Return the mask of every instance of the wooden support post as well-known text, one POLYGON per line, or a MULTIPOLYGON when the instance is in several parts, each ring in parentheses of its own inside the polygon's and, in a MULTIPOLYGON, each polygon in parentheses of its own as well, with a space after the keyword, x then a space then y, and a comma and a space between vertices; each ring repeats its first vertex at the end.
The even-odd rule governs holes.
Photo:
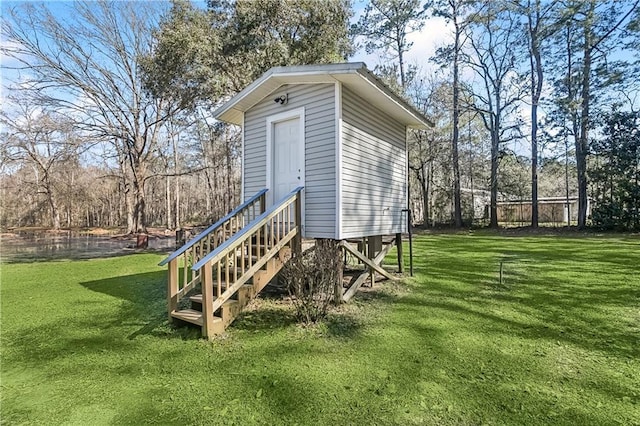
MULTIPOLYGON (((367 256, 369 259, 373 259, 381 248, 382 242, 382 236, 369 236, 368 239, 367 256)), ((373 287, 375 282, 375 270, 372 268, 370 268, 370 275, 371 287, 373 287)))
MULTIPOLYGON (((371 258, 371 257, 374 253, 374 249, 372 241, 372 237, 368 237, 367 257, 371 258)), ((373 288, 375 283, 375 273, 374 269, 370 267, 369 269, 370 273, 369 272, 370 278, 370 287, 373 288)))
POLYGON ((399 273, 404 273, 403 259, 402 240, 402 235, 401 233, 397 233, 395 239, 396 246, 397 250, 397 257, 398 263, 399 273))
POLYGON ((367 237, 363 237, 362 243, 363 245, 363 249, 362 253, 366 256, 368 256, 369 250, 368 239, 367 237))
MULTIPOLYGON (((358 251, 366 255, 366 246, 367 248, 366 241, 366 237, 363 237, 361 241, 359 242, 358 243, 358 251)), ((361 260, 359 258, 358 260, 358 264, 363 264, 361 260)))
POLYGON ((337 255, 340 259, 339 260, 339 265, 336 280, 334 284, 334 301, 335 305, 340 305, 343 301, 343 275, 344 271, 343 250, 344 250, 340 244, 340 242, 335 242, 341 247, 337 255))
POLYGON ((211 339, 214 334, 214 313, 212 309, 213 305, 213 280, 212 267, 209 262, 202 267, 202 302, 203 322, 202 335, 208 339, 211 339))
POLYGON ((172 322, 173 320, 171 313, 177 309, 178 297, 178 268, 179 256, 168 263, 168 274, 167 297, 168 307, 169 321, 172 322))

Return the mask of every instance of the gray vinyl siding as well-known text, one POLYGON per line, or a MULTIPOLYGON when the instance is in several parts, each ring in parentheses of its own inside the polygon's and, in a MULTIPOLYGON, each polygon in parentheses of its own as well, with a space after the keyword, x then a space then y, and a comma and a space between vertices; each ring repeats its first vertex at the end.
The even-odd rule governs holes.
POLYGON ((341 238, 348 238, 404 232, 406 228, 406 214, 401 212, 406 206, 406 129, 404 125, 390 118, 381 111, 369 105, 348 88, 343 87, 342 166, 342 221, 341 238))
POLYGON ((331 84, 285 85, 244 113, 244 188, 245 200, 266 186, 266 122, 269 116, 304 107, 305 111, 305 189, 304 193, 305 227, 305 236, 313 238, 335 238, 336 209, 335 136, 335 86, 331 84), (288 103, 283 106, 274 102, 273 97, 288 92, 288 103))

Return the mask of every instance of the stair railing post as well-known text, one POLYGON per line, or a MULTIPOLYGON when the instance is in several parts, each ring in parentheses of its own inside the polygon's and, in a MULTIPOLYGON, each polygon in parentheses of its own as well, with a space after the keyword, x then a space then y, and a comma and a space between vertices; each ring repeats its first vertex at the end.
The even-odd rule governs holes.
POLYGON ((266 210, 266 194, 262 194, 260 197, 260 214, 264 213, 266 210))
POLYGON ((177 309, 178 297, 177 298, 178 288, 178 265, 179 257, 172 260, 168 263, 168 278, 167 293, 168 311, 170 323, 172 320, 171 313, 177 309))
POLYGON ((213 279, 212 266, 210 262, 209 262, 203 266, 201 270, 202 276, 202 301, 203 323, 203 337, 210 339, 213 337, 214 333, 213 326, 214 312, 212 312, 213 302, 213 279))

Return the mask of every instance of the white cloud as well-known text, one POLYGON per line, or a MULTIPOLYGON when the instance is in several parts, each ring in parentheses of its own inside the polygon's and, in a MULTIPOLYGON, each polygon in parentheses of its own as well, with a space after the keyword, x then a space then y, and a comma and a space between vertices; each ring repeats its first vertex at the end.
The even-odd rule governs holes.
MULTIPOLYGON (((424 72, 429 73, 437 68, 430 60, 434 55, 438 47, 447 44, 452 38, 451 26, 446 23, 444 18, 432 17, 427 20, 425 26, 419 31, 414 32, 408 35, 409 42, 413 43, 411 48, 405 56, 407 64, 416 65, 424 72)), ((388 62, 388 59, 383 57, 377 53, 368 54, 362 49, 351 58, 352 61, 361 61, 366 63, 371 70, 376 66, 388 62)), ((362 41, 361 39, 356 41, 362 41)))
POLYGON ((425 62, 435 54, 437 48, 449 42, 452 36, 450 26, 445 22, 444 18, 435 17, 429 19, 421 31, 409 34, 408 40, 413 43, 412 47, 407 56, 411 60, 425 62))

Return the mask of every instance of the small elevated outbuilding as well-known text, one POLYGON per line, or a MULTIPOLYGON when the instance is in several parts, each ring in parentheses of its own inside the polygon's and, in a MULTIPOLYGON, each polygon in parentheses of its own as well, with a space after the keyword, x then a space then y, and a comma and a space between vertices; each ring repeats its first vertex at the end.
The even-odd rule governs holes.
POLYGON ((339 303, 350 299, 369 276, 373 285, 376 273, 391 279, 396 278, 380 266, 395 241, 398 248, 398 267, 402 271, 402 234, 407 228, 405 211, 408 205, 407 128, 425 128, 431 124, 424 116, 395 94, 370 72, 363 63, 336 64, 273 68, 218 109, 215 114, 216 119, 242 126, 242 195, 243 203, 170 255, 160 265, 168 265, 167 294, 169 318, 173 320, 197 324, 208 339, 223 331, 255 295, 276 276, 293 255, 302 253, 301 237, 339 240, 338 247, 358 263, 355 274, 347 284, 340 277, 334 284, 335 301, 339 303), (191 308, 186 310, 181 304, 187 297, 191 308), (393 235, 385 242, 383 235, 393 235))
POLYGON ((407 230, 408 183, 407 156, 407 128, 424 129, 432 125, 428 119, 392 91, 368 70, 363 62, 336 64, 282 67, 274 67, 215 111, 216 119, 242 126, 242 196, 243 200, 264 188, 268 189, 266 200, 267 207, 297 187, 305 187, 302 196, 302 233, 307 238, 329 238, 339 240, 401 233, 407 230))

